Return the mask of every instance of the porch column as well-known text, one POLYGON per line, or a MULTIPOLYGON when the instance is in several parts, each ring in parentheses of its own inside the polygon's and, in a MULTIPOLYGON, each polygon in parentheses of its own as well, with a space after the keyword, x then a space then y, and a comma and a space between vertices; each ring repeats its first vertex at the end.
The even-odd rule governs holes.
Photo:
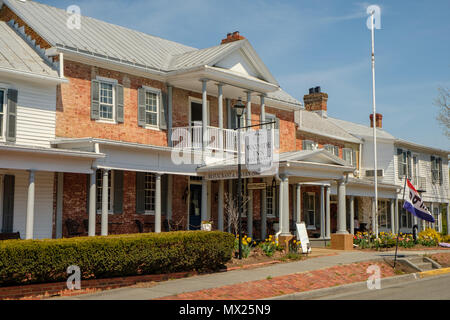
POLYGON ((88 224, 88 236, 95 236, 96 230, 96 169, 93 169, 93 171, 90 175, 89 197, 89 203, 88 224))
POLYGON ((331 194, 330 187, 332 186, 327 186, 326 189, 326 238, 328 238, 328 240, 331 236, 331 222, 330 203, 330 192, 331 194))
POLYGON ((34 217, 35 195, 35 171, 33 170, 29 170, 28 192, 27 203, 26 225, 26 239, 33 239, 34 223, 34 217))
POLYGON ((324 193, 324 187, 325 186, 321 185, 320 190, 320 236, 321 238, 325 238, 325 212, 324 193))
POLYGON ((446 213, 447 229, 447 235, 449 235, 450 233, 450 215, 449 211, 450 207, 450 203, 447 203, 446 206, 446 213))
POLYGON ((394 233, 397 233, 400 228, 399 209, 399 205, 397 197, 395 200, 395 217, 394 222, 395 220, 395 226, 394 233))
POLYGON ((350 208, 350 234, 354 234, 354 201, 354 196, 351 196, 350 199, 350 204, 349 202, 350 208))
POLYGON ((267 199, 266 188, 265 188, 261 190, 261 240, 265 240, 266 239, 267 221, 267 199))
POLYGON ((102 169, 102 204, 101 225, 101 235, 104 236, 108 235, 108 201, 109 203, 108 194, 108 174, 109 170, 107 169, 102 169))
POLYGON ((260 104, 261 108, 260 115, 260 121, 261 123, 265 122, 265 96, 266 95, 262 94, 260 96, 260 104))
POLYGON ((282 207, 282 211, 280 215, 282 215, 281 230, 281 236, 290 236, 291 234, 289 228, 290 223, 289 218, 289 181, 287 176, 283 176, 280 185, 280 191, 282 188, 282 197, 280 197, 280 201, 282 199, 283 204, 282 207))
POLYGON ((219 180, 218 200, 218 230, 220 231, 224 231, 224 180, 219 180))
MULTIPOLYGON (((208 116, 207 103, 207 79, 202 79, 202 130, 202 150, 203 152, 206 150, 207 142, 208 144, 207 137, 207 120, 208 116)), ((204 157, 203 160, 204 162, 204 157)))
POLYGON ((301 221, 301 185, 302 184, 298 183, 296 185, 296 219, 297 223, 300 223, 301 221))
POLYGON ((390 205, 391 221, 391 232, 394 233, 395 233, 395 224, 394 226, 395 215, 394 210, 395 212, 395 199, 391 199, 390 201, 390 205))
MULTIPOLYGON (((248 207, 247 214, 247 233, 250 238, 253 238, 253 190, 248 190, 248 202, 247 209, 248 207)), ((249 180, 250 183, 254 180, 250 179, 249 180)))
POLYGON ((62 172, 58 172, 57 175, 57 189, 56 218, 55 225, 56 223, 56 238, 62 238, 63 218, 63 183, 64 173, 62 172))
POLYGON ((207 206, 208 200, 207 202, 208 191, 207 193, 208 185, 207 181, 203 176, 202 181, 202 187, 201 206, 201 221, 206 221, 207 219, 207 214, 208 204, 207 206))
POLYGON ((348 234, 346 227, 346 190, 344 178, 340 180, 338 180, 338 203, 337 224, 337 234, 348 234))
POLYGON ((224 134, 223 129, 223 84, 219 83, 218 85, 217 83, 218 89, 218 116, 219 136, 219 147, 220 151, 223 151, 224 134))
POLYGON ((161 230, 161 174, 157 173, 155 175, 155 232, 160 234, 161 230))
MULTIPOLYGON (((252 125, 251 118, 251 91, 247 91, 246 93, 247 95, 247 100, 246 113, 247 123, 246 121, 246 126, 248 126, 252 125)), ((249 130, 250 130, 250 128, 246 129, 249 130)))

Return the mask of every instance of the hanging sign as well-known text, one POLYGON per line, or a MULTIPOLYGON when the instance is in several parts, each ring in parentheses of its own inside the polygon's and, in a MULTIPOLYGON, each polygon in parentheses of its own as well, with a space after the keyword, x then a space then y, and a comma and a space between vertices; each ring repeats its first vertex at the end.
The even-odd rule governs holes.
POLYGON ((260 129, 258 130, 251 130, 247 131, 244 135, 245 147, 245 164, 248 171, 260 173, 272 169, 273 165, 273 160, 274 137, 273 130, 260 129))

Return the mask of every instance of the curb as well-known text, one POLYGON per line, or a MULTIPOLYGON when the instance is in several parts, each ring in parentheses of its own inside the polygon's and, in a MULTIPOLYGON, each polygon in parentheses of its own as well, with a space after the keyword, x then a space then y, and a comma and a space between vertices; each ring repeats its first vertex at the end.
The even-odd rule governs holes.
MULTIPOLYGON (((320 298, 326 296, 346 293, 350 291, 363 290, 367 290, 367 281, 362 281, 364 282, 359 282, 332 287, 302 292, 295 293, 267 298, 262 300, 303 300, 320 298)), ((404 282, 422 279, 428 277, 442 275, 450 273, 450 266, 449 268, 445 268, 426 271, 422 272, 412 273, 404 275, 399 276, 395 276, 381 279, 381 287, 389 286, 397 284, 404 282)))

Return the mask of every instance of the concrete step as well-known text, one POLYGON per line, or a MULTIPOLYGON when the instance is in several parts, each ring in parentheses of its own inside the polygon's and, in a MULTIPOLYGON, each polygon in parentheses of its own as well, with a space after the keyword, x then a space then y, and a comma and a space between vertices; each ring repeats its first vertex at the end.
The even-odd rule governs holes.
POLYGON ((416 263, 416 267, 417 265, 422 271, 431 270, 433 269, 433 265, 429 262, 423 262, 421 263, 416 263))
POLYGON ((416 256, 412 257, 408 257, 407 259, 411 262, 415 264, 417 263, 421 263, 425 261, 424 260, 423 256, 416 256))

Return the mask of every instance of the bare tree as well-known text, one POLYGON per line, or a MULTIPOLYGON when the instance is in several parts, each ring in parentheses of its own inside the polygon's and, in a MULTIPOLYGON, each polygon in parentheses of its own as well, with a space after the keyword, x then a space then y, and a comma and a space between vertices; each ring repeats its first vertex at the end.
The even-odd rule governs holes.
MULTIPOLYGON (((231 232, 236 235, 238 234, 239 218, 239 212, 238 208, 237 199, 233 195, 225 192, 224 197, 225 204, 224 204, 226 224, 226 228, 230 228, 231 232)), ((243 195, 242 202, 242 208, 243 206, 242 214, 245 215, 246 213, 246 205, 249 200, 248 196, 243 195)))
POLYGON ((436 119, 439 123, 444 129, 444 133, 449 139, 450 137, 450 89, 448 88, 438 88, 439 94, 438 98, 435 99, 434 104, 435 105, 440 109, 436 119))

